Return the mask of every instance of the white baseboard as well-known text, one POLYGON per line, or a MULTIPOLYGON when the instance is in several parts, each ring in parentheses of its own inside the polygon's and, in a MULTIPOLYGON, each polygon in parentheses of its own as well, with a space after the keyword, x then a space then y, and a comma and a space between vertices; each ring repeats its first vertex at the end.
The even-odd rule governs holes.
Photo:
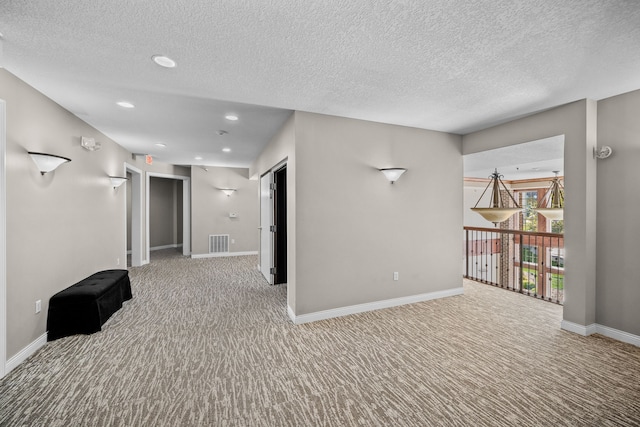
POLYGON ((463 294, 463 287, 446 290, 385 300, 355 305, 322 311, 300 315, 296 315, 293 311, 288 305, 288 314, 292 321, 296 325, 348 315, 388 308, 425 301, 463 294))
POLYGON ((184 246, 181 244, 168 244, 170 245, 166 245, 151 247, 148 249, 151 251, 161 250, 165 249, 178 248, 184 246))
POLYGON ((630 333, 619 330, 602 325, 598 324, 596 326, 596 333, 600 334, 613 339, 634 345, 640 348, 640 336, 634 335, 630 333))
POLYGON ((244 252, 233 252, 202 254, 193 254, 192 253, 191 258, 197 259, 195 258, 208 258, 225 257, 238 256, 257 255, 259 251, 246 251, 244 252))
POLYGON ((596 324, 591 324, 586 326, 565 320, 562 320, 561 325, 561 329, 578 334, 584 336, 588 336, 596 332, 596 324))
POLYGON ((640 336, 635 335, 630 333, 594 323, 586 326, 580 325, 569 321, 563 320, 561 323, 561 329, 584 336, 588 336, 596 333, 616 340, 634 345, 640 347, 640 336))
POLYGON ((7 360, 6 366, 6 370, 5 374, 7 374, 23 362, 41 348, 47 343, 47 333, 45 333, 32 342, 21 350, 14 356, 7 360))

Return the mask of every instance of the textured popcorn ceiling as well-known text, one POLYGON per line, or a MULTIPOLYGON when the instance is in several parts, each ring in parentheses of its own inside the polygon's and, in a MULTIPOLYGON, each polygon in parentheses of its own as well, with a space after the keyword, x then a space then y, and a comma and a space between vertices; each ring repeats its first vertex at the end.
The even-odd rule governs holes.
POLYGON ((600 99, 640 88, 640 2, 615 0, 437 1, 314 0, 232 0, 121 0, 99 1, 71 0, 0 0, 0 31, 3 35, 3 66, 133 152, 154 153, 158 159, 172 163, 247 166, 294 109, 464 134, 532 112, 584 98, 600 99), (176 69, 161 69, 149 59, 158 52, 169 56, 179 63, 176 69), (124 111, 114 104, 123 98, 136 104, 136 110, 124 111), (236 111, 241 120, 229 124, 221 115, 236 111), (169 146, 161 151, 152 144, 161 140, 169 146), (234 149, 228 155, 220 151, 224 145, 234 149), (214 133, 221 128, 230 132, 222 137, 214 133), (197 154, 205 158, 201 161, 192 160, 197 154))

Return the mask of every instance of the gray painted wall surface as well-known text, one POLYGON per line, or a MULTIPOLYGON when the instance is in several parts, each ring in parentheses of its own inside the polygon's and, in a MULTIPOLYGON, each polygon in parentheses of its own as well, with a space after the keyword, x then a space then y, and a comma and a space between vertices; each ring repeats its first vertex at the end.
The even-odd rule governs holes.
POLYGON ((261 175, 283 159, 288 157, 288 184, 295 183, 294 190, 289 185, 289 241, 294 240, 289 246, 288 295, 289 307, 298 315, 359 304, 461 287, 462 173, 461 137, 456 135, 302 112, 296 112, 293 120, 289 121, 254 164, 252 174, 261 175), (392 186, 377 168, 404 166, 409 170, 392 186), (434 210, 433 190, 434 186, 443 186, 438 202, 447 208, 434 210), (400 272, 400 281, 393 281, 393 271, 400 272))
POLYGON ((114 142, 4 70, 0 70, 0 97, 6 100, 7 112, 7 358, 12 356, 45 333, 49 297, 98 270, 114 268, 125 268, 125 192, 113 190, 107 175, 122 175, 124 162, 129 154, 114 142), (26 151, 37 151, 69 157, 72 161, 59 167, 56 171, 42 176, 26 151), (102 145, 102 150, 94 152, 85 151, 80 145, 80 136, 95 137, 102 145), (35 300, 42 300, 42 312, 35 314, 35 300))
POLYGON ((597 302, 596 311, 597 323, 636 335, 640 335, 640 280, 638 280, 638 249, 640 241, 640 183, 637 172, 640 165, 640 90, 606 99, 598 102, 598 138, 599 146, 608 145, 612 147, 614 153, 607 159, 598 161, 597 252, 596 276, 597 280, 597 302))
MULTIPOLYGON (((0 98, 6 100, 7 114, 7 166, 6 170, 7 206, 7 358, 10 358, 46 332, 46 316, 49 298, 57 292, 99 270, 114 268, 125 268, 126 252, 126 186, 115 190, 110 186, 109 175, 123 176, 125 162, 143 171, 189 176, 189 169, 160 163, 146 165, 142 159, 137 159, 117 144, 4 69, 0 69, 0 98), (71 158, 72 162, 60 166, 55 172, 41 176, 26 151, 41 151, 71 158), (95 152, 86 151, 80 145, 81 136, 93 137, 102 144, 102 149, 95 152), (35 314, 35 302, 39 298, 42 302, 42 312, 35 314)), ((145 225, 143 217, 142 226, 144 235, 145 225)))
POLYGON ((210 234, 229 234, 230 241, 229 248, 230 252, 253 252, 258 251, 259 243, 259 215, 258 180, 249 180, 249 170, 240 168, 207 167, 208 172, 199 167, 192 167, 192 246, 194 255, 209 254, 208 239, 210 234), (232 188, 238 190, 228 197, 219 189, 232 188), (237 214, 237 218, 229 218, 232 212, 237 214))

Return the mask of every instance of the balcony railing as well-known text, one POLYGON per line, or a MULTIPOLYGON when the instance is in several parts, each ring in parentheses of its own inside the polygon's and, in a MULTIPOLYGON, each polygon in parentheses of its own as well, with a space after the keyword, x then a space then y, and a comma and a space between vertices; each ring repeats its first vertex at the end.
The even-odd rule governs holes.
POLYGON ((464 227, 465 249, 464 269, 466 278, 504 288, 549 301, 562 304, 564 299, 564 238, 562 234, 474 227, 464 227))

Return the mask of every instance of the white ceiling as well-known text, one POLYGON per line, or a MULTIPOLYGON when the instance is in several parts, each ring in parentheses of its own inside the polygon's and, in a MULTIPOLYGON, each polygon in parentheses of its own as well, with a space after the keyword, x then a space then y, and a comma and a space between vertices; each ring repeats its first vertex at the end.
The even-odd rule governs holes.
POLYGON ((600 99, 640 88, 640 2, 631 0, 543 0, 454 2, 449 0, 330 0, 320 1, 122 0, 100 1, 72 0, 0 0, 0 28, 5 68, 133 152, 154 154, 158 160, 178 164, 248 166, 294 109, 463 134, 547 108, 585 98, 600 99), (154 54, 165 54, 178 62, 175 69, 161 69, 150 60, 154 54), (137 105, 134 110, 121 110, 114 102, 125 99, 137 105), (232 124, 222 117, 226 112, 237 112, 241 120, 232 124), (154 143, 164 142, 169 146, 162 151, 154 143), (220 129, 230 132, 221 137, 215 133, 220 129), (221 153, 225 145, 234 151, 221 153))

